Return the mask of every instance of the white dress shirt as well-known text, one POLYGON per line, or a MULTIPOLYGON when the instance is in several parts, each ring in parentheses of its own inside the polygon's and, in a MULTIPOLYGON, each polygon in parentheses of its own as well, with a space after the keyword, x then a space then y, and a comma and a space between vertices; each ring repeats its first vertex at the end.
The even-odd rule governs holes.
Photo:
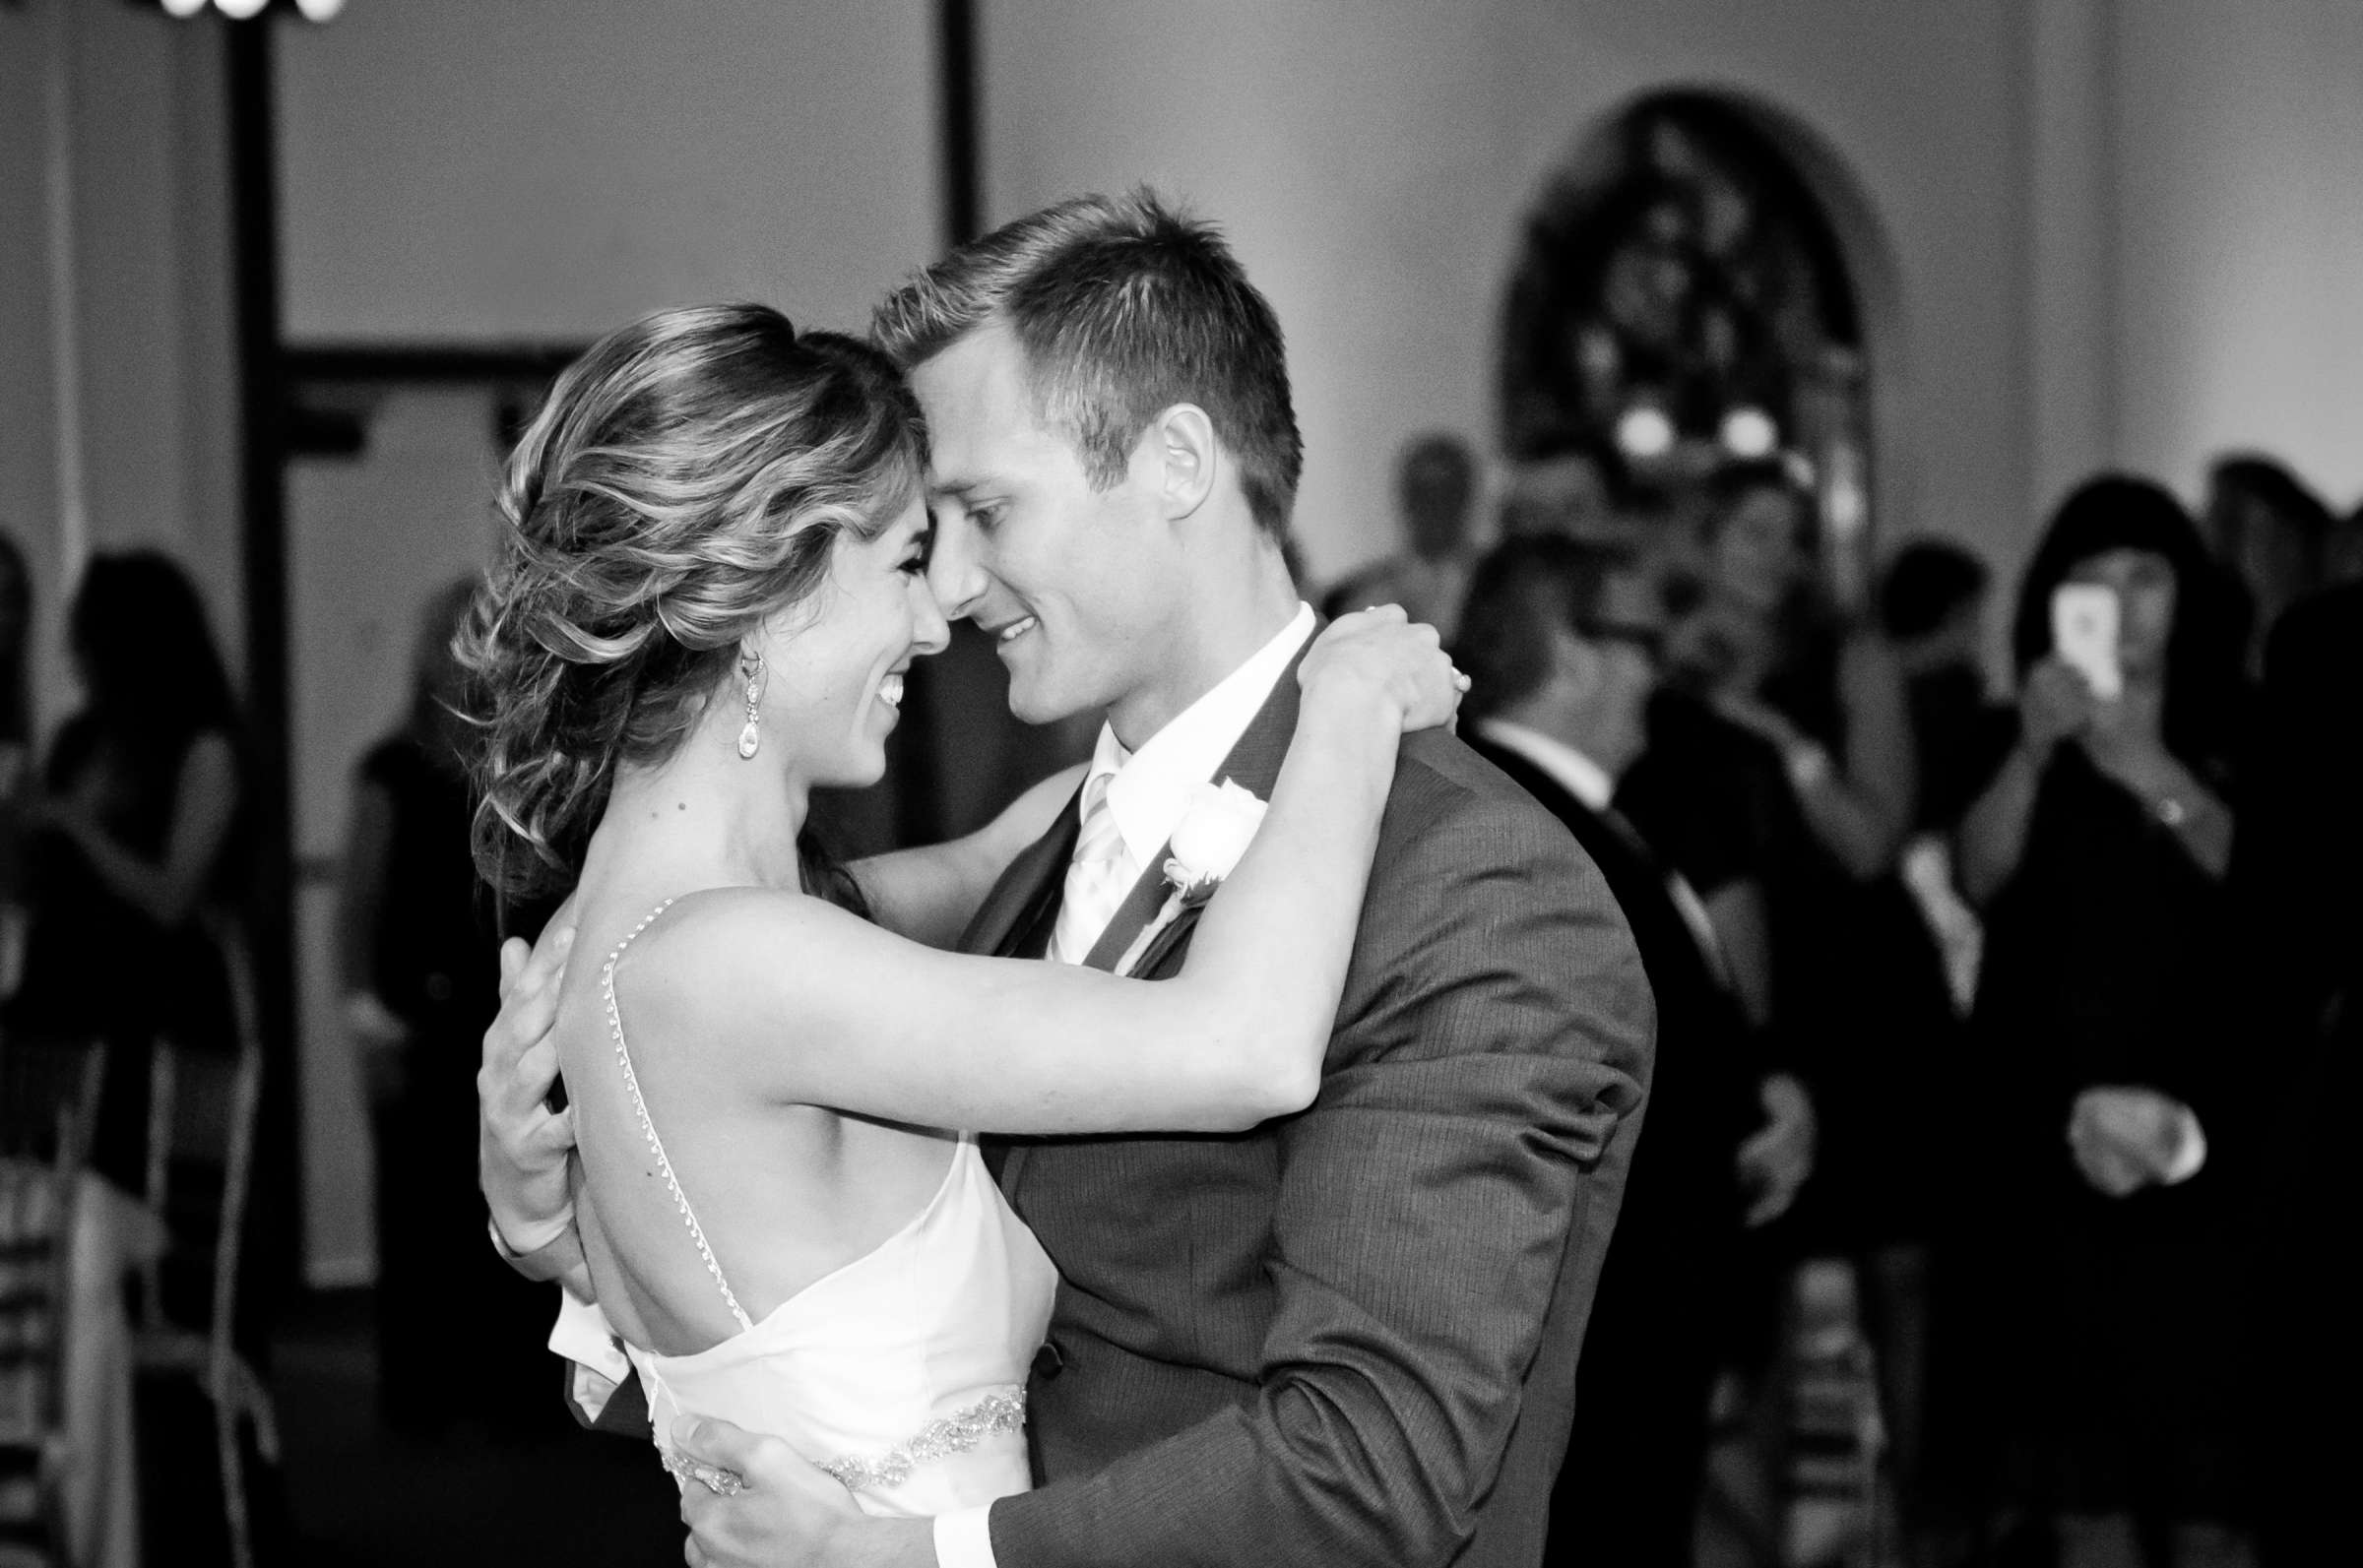
MULTIPOLYGON (((1136 751, 1128 751, 1104 722, 1086 781, 1106 774, 1109 804, 1132 866, 1146 871, 1186 813, 1194 786, 1211 782, 1312 633, 1316 618, 1310 606, 1302 602, 1288 624, 1252 656, 1155 733, 1136 751)), ((990 1538, 989 1504, 938 1515, 933 1523, 933 1541, 938 1568, 997 1568, 990 1538)), ((1067 962, 1079 962, 1098 942, 1121 902, 1120 898, 1075 934, 1070 950, 1057 955, 1067 962)))
MULTIPOLYGON (((1135 752, 1127 750, 1104 722, 1087 779, 1108 775, 1108 803, 1135 871, 1148 869, 1187 811, 1193 788, 1212 780, 1312 631, 1315 617, 1310 606, 1301 602, 1295 617, 1263 647, 1155 733, 1135 752)), ((1111 909, 1067 961, 1080 962, 1104 932, 1111 909)))

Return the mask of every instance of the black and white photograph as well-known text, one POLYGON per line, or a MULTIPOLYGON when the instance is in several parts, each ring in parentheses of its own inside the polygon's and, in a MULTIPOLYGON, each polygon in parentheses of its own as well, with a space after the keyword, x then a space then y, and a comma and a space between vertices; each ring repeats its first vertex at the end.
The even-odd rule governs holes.
POLYGON ((2348 1279, 2363 1213, 2363 4, 2327 0, 0 0, 0 1568, 2331 1568, 2363 1560, 2363 1301, 2348 1279))

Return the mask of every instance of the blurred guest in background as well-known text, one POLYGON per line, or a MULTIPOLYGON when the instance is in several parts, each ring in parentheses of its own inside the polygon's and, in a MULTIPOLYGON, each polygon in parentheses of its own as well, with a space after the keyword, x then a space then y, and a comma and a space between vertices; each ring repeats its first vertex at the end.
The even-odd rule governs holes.
POLYGON ((1991 779, 2016 732, 2011 709, 1988 698, 1982 663, 1989 577, 1982 561, 1957 545, 1926 539, 1904 546, 1890 563, 1878 589, 1877 611, 1882 631, 1904 675, 1918 784, 1912 830, 1901 856, 1901 874, 1943 955, 1957 1013, 1969 1011, 1982 959, 1982 928, 1959 891, 1952 847, 1954 832, 1971 802, 1991 779))
POLYGON ((1596 439, 1574 438, 1552 456, 1528 459, 1513 468, 1501 508, 1501 533, 1504 539, 1542 533, 1593 539, 1616 532, 1627 500, 1628 473, 1623 458, 1612 444, 1596 439))
POLYGON ((27 847, 34 909, 22 986, 8 1008, 8 1028, 30 1034, 106 1039, 110 1049, 93 1147, 93 1164, 128 1191, 144 1186, 149 1045, 160 1034, 195 1049, 232 1049, 237 1035, 224 961, 208 924, 235 916, 244 892, 239 723, 235 702, 196 589, 179 566, 154 551, 94 557, 68 614, 68 645, 86 701, 59 732, 43 771, 43 796, 27 811, 37 837, 27 847))
POLYGON ((22 980, 27 912, 23 902, 22 834, 21 805, 31 770, 32 720, 29 647, 32 618, 31 582, 25 559, 12 535, 0 530, 0 1003, 14 994, 22 980))
POLYGON ((356 1049, 377 1151, 377 1321, 380 1409, 387 1425, 407 1435, 428 1435, 456 1417, 541 1424, 549 1404, 530 1352, 545 1316, 539 1293, 500 1264, 477 1229, 475 1075, 481 1034, 498 1008, 497 941, 470 852, 472 807, 461 748, 464 675, 451 645, 477 585, 472 579, 453 583, 425 605, 413 655, 411 700, 402 726, 363 755, 355 781, 339 914, 339 945, 348 1028, 356 1049), (473 1325, 465 1337, 448 1333, 444 1303, 467 1299, 473 1325))
POLYGON ((2331 586, 2363 580, 2363 502, 2333 528, 2325 555, 2325 581, 2331 586))
POLYGON ((2244 1340, 2233 1310, 2232 1181, 2234 1115, 2222 1089, 2239 1075, 2243 1040, 2217 1034, 2232 973, 2223 880, 2232 843, 2232 783, 2242 656, 2228 595, 2183 508, 2155 483, 2112 474, 2086 482, 2062 503, 2023 579, 2012 639, 2021 683, 2017 744, 1963 823, 1963 886, 1986 909, 1987 954, 1976 1013, 1981 1190, 1963 1244, 1960 1308, 1947 1317, 1981 1351, 1960 1364, 1963 1400, 1942 1423, 1948 1437, 1976 1432, 2001 1499, 2053 1516, 2069 1565, 2139 1563, 2136 1519, 2171 1536, 2175 1565, 2246 1562, 2234 1452, 2244 1340), (2078 655, 2055 599, 2065 585, 2103 588, 2116 604, 2114 648, 2078 655))
POLYGON ((1990 574, 1978 557, 1950 542, 1920 539, 1899 549, 1880 585, 1877 606, 1880 627, 1903 676, 1916 769, 1915 831, 1949 834, 1989 780, 2015 733, 2011 710, 1989 699, 1982 665, 1990 574))
POLYGON ((1435 431, 1408 442, 1397 460, 1396 494, 1408 549, 1357 572, 1338 584, 1324 599, 1324 610, 1332 618, 1374 603, 1400 603, 1414 620, 1434 624, 1444 639, 1451 639, 1474 554, 1471 526, 1478 479, 1476 461, 1466 442, 1457 435, 1435 431))
POLYGON ((2333 518, 2324 501, 2278 460, 2257 453, 2235 453, 2217 459, 2210 468, 2205 522, 2214 553, 2245 591, 2250 606, 2248 637, 2252 661, 2261 659, 2265 638, 2288 606, 2325 585, 2333 518))
POLYGON ((2347 1487, 2363 1466, 2363 1337, 2347 1243, 2363 1206, 2363 1166, 2357 1163, 2351 1119, 2363 1094, 2363 582, 2342 585, 2291 608, 2268 640, 2256 749, 2246 778, 2229 880, 2239 935, 2219 1041, 2256 1040, 2271 1052, 2252 1075, 2271 1085, 2253 1218, 2262 1252, 2255 1296, 2263 1356, 2259 1463, 2265 1557, 2275 1568, 2331 1562, 2353 1549, 2355 1531, 2347 1487))
MULTIPOLYGON (((1471 678, 1469 742, 1561 818, 1595 859, 1630 924, 1658 1006, 1658 1049, 1645 1135, 1637 1149, 1579 1366, 1575 1421, 1555 1500, 1547 1563, 1606 1562, 1641 1568, 1689 1564, 1706 1450, 1708 1394, 1722 1354, 1745 1205, 1759 1223, 1786 1208, 1811 1166, 1811 1113, 1765 1119, 1758 1098, 1763 1076, 1741 1005, 1727 982, 1713 928, 1693 890, 1659 860, 1611 803, 1617 778, 1641 751, 1662 618, 1653 590, 1619 553, 1548 534, 1507 541, 1477 567, 1454 655, 1471 678)), ((1775 1093, 1787 1106, 1803 1105, 1794 1085, 1775 1093)))
POLYGON ((1728 726, 1724 732, 1678 705, 1653 731, 1649 818, 1676 821, 1725 815, 1763 888, 1772 1024, 1809 1084, 1820 1128, 1816 1169, 1788 1228, 1793 1248, 1850 1258, 1879 1373, 1893 1474, 1908 1508, 1915 1489, 1924 1367, 1928 1254, 1937 1193, 1950 1170, 1939 1077, 1952 1058, 1958 1027, 1940 951, 1896 871, 1916 803, 1916 763, 1900 659, 1876 630, 1840 615, 1822 583, 1813 501, 1777 460, 1733 465, 1713 480, 1704 521, 1700 600, 1678 627, 1669 681, 1728 726), (1678 803, 1735 789, 1745 792, 1735 806, 1678 803))

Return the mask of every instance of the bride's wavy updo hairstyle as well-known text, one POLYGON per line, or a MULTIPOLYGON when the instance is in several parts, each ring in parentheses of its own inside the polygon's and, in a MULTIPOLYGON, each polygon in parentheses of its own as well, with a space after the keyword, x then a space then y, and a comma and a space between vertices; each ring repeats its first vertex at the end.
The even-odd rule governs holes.
POLYGON ((460 633, 456 648, 472 678, 478 798, 472 843, 479 874, 501 894, 523 899, 572 881, 620 764, 661 761, 678 746, 734 668, 741 639, 771 615, 804 600, 824 580, 840 536, 875 537, 920 494, 926 451, 919 408, 892 363, 869 345, 839 334, 798 333, 781 313, 758 305, 717 305, 662 311, 607 337, 564 372, 510 458, 497 503, 505 531, 498 560, 460 633))

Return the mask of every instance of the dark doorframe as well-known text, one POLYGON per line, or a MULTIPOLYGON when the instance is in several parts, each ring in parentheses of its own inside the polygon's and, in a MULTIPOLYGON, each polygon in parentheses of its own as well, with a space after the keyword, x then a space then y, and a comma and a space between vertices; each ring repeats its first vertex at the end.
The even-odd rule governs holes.
POLYGON ((273 15, 268 12, 250 23, 225 27, 225 63, 234 345, 237 361, 241 537, 249 753, 246 786, 255 861, 247 925, 266 1066, 254 1188, 258 1282, 283 1289, 299 1281, 302 1249, 297 1113, 289 752, 285 464, 285 386, 280 359, 282 323, 273 15))
POLYGON ((982 233, 982 164, 976 0, 937 0, 939 125, 942 171, 943 226, 946 248, 962 244, 982 233))

